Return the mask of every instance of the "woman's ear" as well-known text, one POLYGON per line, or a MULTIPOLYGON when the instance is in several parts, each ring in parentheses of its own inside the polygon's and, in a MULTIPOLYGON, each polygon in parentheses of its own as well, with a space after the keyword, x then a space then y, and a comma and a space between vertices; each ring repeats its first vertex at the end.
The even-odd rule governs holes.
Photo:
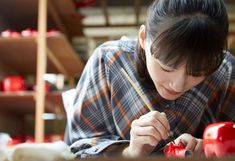
POLYGON ((145 25, 141 25, 139 31, 138 37, 140 45, 141 46, 144 51, 145 49, 145 29, 146 29, 145 25))

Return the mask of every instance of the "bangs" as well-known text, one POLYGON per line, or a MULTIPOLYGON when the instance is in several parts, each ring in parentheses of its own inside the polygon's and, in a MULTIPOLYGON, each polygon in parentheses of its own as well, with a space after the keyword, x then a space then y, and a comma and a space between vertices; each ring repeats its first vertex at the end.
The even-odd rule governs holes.
POLYGON ((186 71, 188 75, 197 76, 205 76, 209 75, 215 71, 220 65, 224 57, 223 49, 226 45, 226 34, 221 32, 221 28, 219 24, 217 24, 204 15, 191 15, 191 16, 179 18, 173 21, 173 20, 165 21, 169 24, 161 24, 159 30, 159 34, 155 37, 151 46, 151 52, 154 57, 158 59, 164 64, 171 67, 176 69, 181 65, 186 63, 186 71))

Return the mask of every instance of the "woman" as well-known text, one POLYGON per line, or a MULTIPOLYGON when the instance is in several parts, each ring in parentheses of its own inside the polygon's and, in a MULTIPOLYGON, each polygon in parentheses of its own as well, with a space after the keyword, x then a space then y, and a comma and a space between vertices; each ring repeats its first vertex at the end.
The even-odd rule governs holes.
POLYGON ((97 48, 89 60, 79 81, 71 109, 73 115, 68 119, 69 133, 72 151, 79 157, 88 157, 97 155, 117 153, 124 156, 131 157, 147 156, 157 152, 169 142, 169 138, 174 137, 176 144, 180 141, 184 143, 186 148, 197 154, 203 153, 201 136, 206 125, 219 121, 235 121, 235 111, 234 107, 235 101, 234 74, 235 60, 226 50, 226 39, 228 32, 228 20, 224 0, 155 0, 148 10, 146 25, 142 25, 139 30, 138 41, 122 40, 107 42, 97 48), (120 70, 124 70, 147 100, 148 106, 124 74, 120 70), (150 105, 154 110, 150 111, 148 107, 150 105))

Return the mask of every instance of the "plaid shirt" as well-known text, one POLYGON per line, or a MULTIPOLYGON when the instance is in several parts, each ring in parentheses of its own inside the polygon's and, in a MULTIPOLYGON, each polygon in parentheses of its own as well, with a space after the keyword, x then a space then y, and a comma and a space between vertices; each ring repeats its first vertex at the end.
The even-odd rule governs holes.
MULTIPOLYGON (((130 130, 132 121, 149 112, 149 110, 143 101, 126 78, 119 70, 123 67, 140 90, 145 96, 154 109, 161 112, 165 112, 175 137, 179 136, 183 133, 189 133, 196 137, 201 137, 205 126, 216 121, 235 121, 235 86, 234 82, 235 74, 235 62, 233 56, 227 52, 219 69, 201 83, 193 88, 177 99, 173 101, 169 101, 162 98, 155 89, 151 90, 144 87, 138 79, 135 67, 134 55, 135 53, 136 41, 125 40, 112 41, 105 43, 97 48, 87 63, 76 89, 74 97, 69 96, 73 104, 65 107, 67 112, 69 137, 72 144, 71 149, 79 157, 86 157, 100 154, 108 145, 117 144, 128 143, 130 138, 130 130)), ((155 149, 156 151, 167 143, 162 140, 155 149)))

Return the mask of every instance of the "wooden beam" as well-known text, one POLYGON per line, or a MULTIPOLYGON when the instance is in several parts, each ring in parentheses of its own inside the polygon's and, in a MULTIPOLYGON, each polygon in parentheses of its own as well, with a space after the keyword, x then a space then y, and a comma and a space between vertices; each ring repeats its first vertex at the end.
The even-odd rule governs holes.
MULTIPOLYGON (((47 47, 46 51, 48 58, 53 64, 56 68, 57 70, 58 68, 59 73, 61 73, 68 77, 69 77, 69 75, 67 71, 63 65, 62 65, 60 61, 55 55, 53 51, 48 47, 47 47)), ((36 43, 38 43, 37 40, 36 43)))
POLYGON ((106 25, 107 25, 111 24, 109 23, 109 19, 107 7, 107 0, 100 0, 100 5, 102 9, 105 19, 106 25))
POLYGON ((140 27, 138 25, 134 24, 114 24, 110 25, 111 24, 107 25, 85 25, 84 28, 97 28, 112 27, 140 27))
POLYGON ((231 19, 233 18, 229 19, 229 23, 235 23, 235 18, 231 19))
POLYGON ((229 35, 235 35, 235 31, 231 31, 230 30, 229 35))
POLYGON ((61 19, 58 14, 58 13, 53 5, 50 0, 48 2, 48 11, 51 15, 55 23, 58 27, 61 32, 62 32, 68 37, 70 36, 65 26, 61 20, 61 19))
POLYGON ((134 0, 135 11, 136 19, 136 24, 138 27, 139 23, 140 12, 141 6, 140 8, 141 2, 140 0, 134 0))
MULTIPOLYGON (((139 27, 139 23, 137 26, 137 23, 132 24, 128 24, 124 23, 126 24, 111 24, 97 25, 84 25, 84 28, 95 28, 110 27, 139 27)), ((235 23, 235 19, 229 19, 229 22, 230 24, 235 23)), ((136 0, 138 1, 140 0, 136 0)))
POLYGON ((235 4, 234 0, 225 0, 225 3, 228 4, 235 4))
POLYGON ((38 19, 38 37, 37 56, 37 82, 36 101, 36 109, 35 134, 36 142, 43 142, 44 138, 44 121, 42 117, 43 114, 45 109, 45 83, 43 79, 43 75, 45 74, 46 70, 46 52, 47 46, 46 42, 47 22, 47 0, 39 0, 38 19))
POLYGON ((64 67, 52 51, 48 48, 47 49, 47 53, 48 57, 60 72, 66 76, 69 77, 69 75, 65 68, 64 67))
POLYGON ((48 48, 52 51, 52 54, 58 59, 58 63, 57 66, 55 62, 56 61, 52 62, 54 60, 49 59, 54 65, 60 74, 61 73, 62 73, 70 77, 78 76, 81 74, 85 64, 84 63, 83 61, 70 44, 68 39, 62 35, 61 36, 53 37, 48 37, 47 40, 47 44, 48 48))
POLYGON ((228 48, 231 48, 233 43, 235 42, 235 34, 233 35, 229 35, 227 41, 228 39, 228 48))

